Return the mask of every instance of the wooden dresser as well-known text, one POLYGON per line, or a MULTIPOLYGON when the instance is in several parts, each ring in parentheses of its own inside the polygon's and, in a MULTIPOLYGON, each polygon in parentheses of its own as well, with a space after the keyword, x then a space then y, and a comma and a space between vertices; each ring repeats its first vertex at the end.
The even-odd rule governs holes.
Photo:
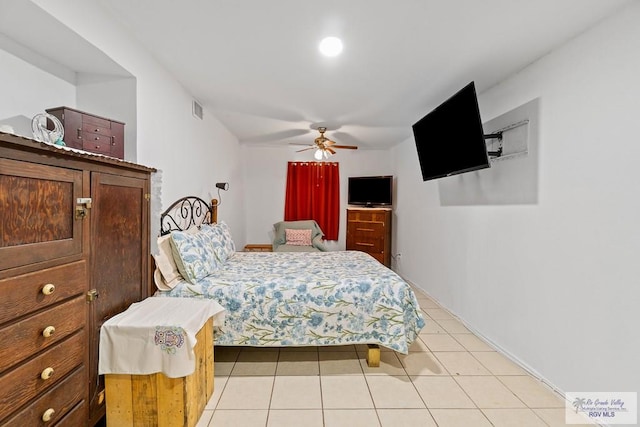
POLYGON ((64 141, 67 146, 92 152, 122 159, 124 158, 124 123, 77 110, 67 107, 58 107, 45 110, 59 119, 63 125, 64 129, 64 141))
POLYGON ((76 153, 21 137, 0 133, 0 333, 5 338, 0 341, 0 426, 90 426, 99 421, 105 413, 103 380, 97 374, 99 328, 104 321, 147 296, 150 290, 149 271, 149 193, 151 168, 86 153, 76 153))
POLYGON ((346 250, 359 250, 370 254, 387 267, 391 267, 391 229, 392 209, 364 208, 360 209, 352 208, 347 208, 347 227, 346 250))

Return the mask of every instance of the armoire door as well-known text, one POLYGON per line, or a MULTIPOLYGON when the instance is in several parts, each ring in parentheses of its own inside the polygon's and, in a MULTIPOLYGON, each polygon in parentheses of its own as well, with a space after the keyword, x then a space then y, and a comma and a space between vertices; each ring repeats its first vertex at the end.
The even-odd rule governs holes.
POLYGON ((76 218, 75 210, 78 198, 82 198, 82 171, 4 158, 0 158, 0 271, 68 257, 82 257, 82 218, 76 218))
POLYGON ((131 304, 147 297, 148 281, 148 199, 148 180, 105 173, 93 172, 91 178, 92 207, 91 212, 91 267, 89 299, 91 324, 90 353, 90 419, 94 421, 104 414, 104 382, 102 377, 97 375, 99 336, 99 329, 105 321, 128 308, 131 304))

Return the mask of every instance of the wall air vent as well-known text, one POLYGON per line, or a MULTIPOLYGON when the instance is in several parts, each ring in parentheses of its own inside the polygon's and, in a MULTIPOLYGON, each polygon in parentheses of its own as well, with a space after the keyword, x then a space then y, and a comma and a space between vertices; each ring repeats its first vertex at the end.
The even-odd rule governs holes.
POLYGON ((194 100, 193 99, 192 106, 192 112, 193 116, 201 120, 203 119, 203 107, 198 101, 194 100))

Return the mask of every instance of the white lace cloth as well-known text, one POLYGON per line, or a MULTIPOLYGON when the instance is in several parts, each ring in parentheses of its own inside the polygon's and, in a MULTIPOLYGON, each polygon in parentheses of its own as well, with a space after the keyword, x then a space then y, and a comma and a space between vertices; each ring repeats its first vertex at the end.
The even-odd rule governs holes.
POLYGON ((99 374, 135 374, 144 375, 162 372, 168 377, 175 378, 187 376, 195 371, 195 355, 196 335, 210 317, 214 317, 214 325, 223 325, 225 310, 216 301, 176 298, 156 298, 152 297, 132 305, 125 311, 113 317, 102 325, 100 336, 99 359, 99 374))

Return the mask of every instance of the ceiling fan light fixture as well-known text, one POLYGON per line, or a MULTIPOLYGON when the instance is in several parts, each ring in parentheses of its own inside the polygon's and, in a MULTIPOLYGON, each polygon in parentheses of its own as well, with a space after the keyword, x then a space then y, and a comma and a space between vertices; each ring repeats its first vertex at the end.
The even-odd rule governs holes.
POLYGON ((334 57, 338 55, 342 52, 343 48, 342 42, 339 38, 332 36, 326 37, 320 42, 319 47, 320 52, 324 55, 330 57, 334 57))
POLYGON ((314 158, 317 160, 322 160, 323 154, 323 150, 319 149, 314 153, 314 158))

